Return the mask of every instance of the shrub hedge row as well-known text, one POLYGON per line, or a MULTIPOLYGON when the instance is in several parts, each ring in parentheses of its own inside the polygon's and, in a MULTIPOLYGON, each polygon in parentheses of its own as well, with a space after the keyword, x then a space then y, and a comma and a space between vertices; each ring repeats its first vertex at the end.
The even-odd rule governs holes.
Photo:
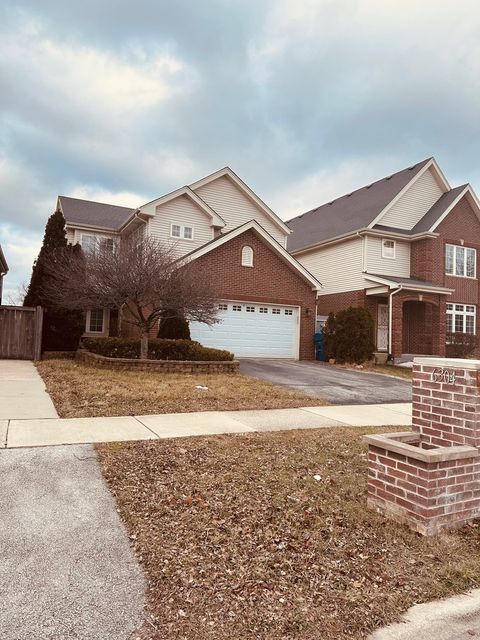
MULTIPOLYGON (((204 347, 196 341, 187 340, 149 339, 148 359, 155 360, 212 361, 230 361, 234 360, 234 355, 227 351, 204 347)), ((140 355, 140 340, 133 338, 114 338, 83 338, 82 345, 85 349, 93 353, 107 357, 138 359, 140 355)))

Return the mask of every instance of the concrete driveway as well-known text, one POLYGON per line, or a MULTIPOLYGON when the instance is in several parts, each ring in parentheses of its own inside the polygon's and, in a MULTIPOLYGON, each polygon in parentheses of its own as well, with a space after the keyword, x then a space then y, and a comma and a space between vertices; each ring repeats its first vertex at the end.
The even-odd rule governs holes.
POLYGON ((266 380, 282 386, 288 387, 327 401, 332 404, 346 405, 359 404, 400 403, 411 402, 411 382, 390 376, 340 368, 318 362, 271 359, 242 359, 240 367, 241 373, 266 380))
POLYGON ((93 447, 88 445, 0 451, 0 477, 1 487, 0 510, 0 601, 0 637, 4 640, 126 640, 142 625, 145 581, 130 547, 127 534, 119 518, 114 501, 103 480, 93 447))

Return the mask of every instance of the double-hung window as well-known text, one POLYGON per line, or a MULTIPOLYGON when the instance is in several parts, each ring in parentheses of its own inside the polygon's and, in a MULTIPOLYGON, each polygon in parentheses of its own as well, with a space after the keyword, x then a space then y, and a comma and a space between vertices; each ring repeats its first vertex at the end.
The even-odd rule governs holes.
POLYGON ((85 253, 92 253, 98 250, 102 250, 113 251, 114 247, 114 242, 113 238, 109 238, 107 237, 90 234, 82 234, 81 239, 81 244, 82 248, 85 253))
POLYGON ((86 312, 86 331, 90 333, 103 333, 104 329, 104 313, 103 309, 93 309, 86 312))
POLYGON ((172 238, 190 240, 194 240, 194 233, 193 226, 189 225, 171 224, 171 229, 170 234, 172 238))
POLYGON ((395 253, 396 245, 395 240, 392 240, 384 238, 382 240, 382 258, 395 259, 395 253))
POLYGON ((447 333, 457 333, 476 334, 476 305, 470 305, 447 303, 447 318, 446 329, 447 333))
POLYGON ((476 278, 476 249, 456 245, 446 244, 445 249, 445 271, 447 275, 459 276, 463 277, 476 278))

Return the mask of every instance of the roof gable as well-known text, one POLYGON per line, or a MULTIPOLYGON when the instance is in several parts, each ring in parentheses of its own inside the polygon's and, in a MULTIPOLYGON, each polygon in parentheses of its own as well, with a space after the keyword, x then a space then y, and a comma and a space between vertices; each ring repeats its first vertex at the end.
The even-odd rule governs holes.
POLYGON ((196 192, 198 189, 223 177, 228 178, 243 194, 251 202, 271 220, 283 233, 288 234, 291 232, 287 224, 278 217, 255 193, 244 181, 228 167, 225 167, 189 185, 192 190, 196 192))
POLYGON ((291 266, 311 285, 314 290, 318 290, 322 288, 322 284, 304 267, 295 258, 290 255, 284 247, 280 244, 255 220, 252 220, 226 233, 222 234, 208 243, 197 249, 183 256, 181 260, 188 263, 206 254, 249 230, 256 232, 270 247, 275 252, 287 263, 291 266))
POLYGON ((222 217, 203 200, 189 186, 184 186, 164 196, 155 199, 143 205, 137 209, 137 211, 152 217, 156 214, 157 207, 162 205, 175 199, 182 196, 186 196, 190 200, 205 214, 211 219, 213 226, 221 227, 221 228, 225 226, 225 222, 222 217))
POLYGON ((0 271, 2 275, 5 275, 8 271, 9 270, 8 265, 3 252, 1 245, 0 246, 0 271))
POLYGON ((415 178, 433 159, 429 158, 419 163, 350 193, 309 211, 288 221, 287 224, 293 232, 288 239, 288 249, 293 252, 303 250, 331 239, 348 235, 360 230, 373 226, 389 204, 410 185, 415 178))
POLYGON ((418 171, 412 179, 371 223, 370 228, 377 224, 395 227, 401 230, 411 230, 422 218, 442 195, 450 190, 450 186, 433 157, 427 164, 418 171))

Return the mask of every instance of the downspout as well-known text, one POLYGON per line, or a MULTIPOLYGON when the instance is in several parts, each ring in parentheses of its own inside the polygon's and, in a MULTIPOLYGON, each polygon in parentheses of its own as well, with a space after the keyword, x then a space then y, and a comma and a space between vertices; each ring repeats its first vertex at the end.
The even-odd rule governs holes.
POLYGON ((392 354, 392 338, 393 308, 392 303, 393 296, 402 290, 401 284, 397 289, 393 290, 389 295, 389 323, 388 346, 388 352, 391 357, 392 354))

